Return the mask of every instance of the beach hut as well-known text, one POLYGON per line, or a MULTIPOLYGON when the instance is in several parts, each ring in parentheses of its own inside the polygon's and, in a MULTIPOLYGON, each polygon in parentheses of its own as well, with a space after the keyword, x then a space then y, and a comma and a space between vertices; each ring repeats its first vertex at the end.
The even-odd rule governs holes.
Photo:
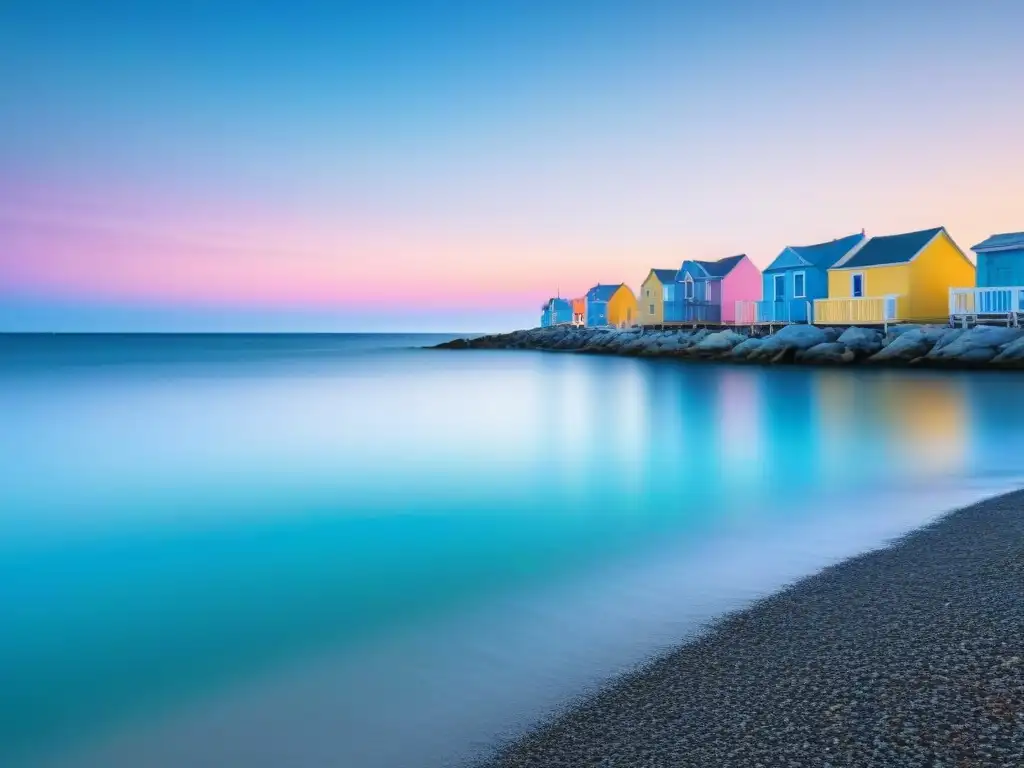
POLYGON ((819 324, 878 324, 897 321, 931 322, 948 319, 950 288, 975 287, 975 266, 942 227, 915 232, 871 238, 842 258, 828 270, 828 298, 814 301, 814 323, 819 324))
POLYGON ((638 300, 638 321, 640 325, 658 325, 664 322, 664 304, 666 300, 671 301, 677 270, 673 269, 651 269, 641 288, 638 300))
POLYGON ((800 246, 787 246, 763 272, 763 300, 757 304, 756 321, 768 323, 806 323, 812 321, 812 301, 828 298, 828 270, 867 239, 863 232, 819 244, 800 246))
POLYGON ((977 265, 977 284, 975 288, 955 288, 950 291, 950 314, 955 320, 958 316, 973 315, 1001 315, 1018 314, 1024 312, 1024 232, 993 235, 972 248, 976 255, 977 265))
POLYGON ((636 296, 626 284, 621 284, 608 302, 607 313, 609 325, 621 328, 636 326, 638 313, 638 304, 636 296))
POLYGON ((586 323, 586 297, 579 297, 571 300, 572 312, 572 325, 577 326, 584 326, 586 323))
POLYGON ((637 300, 631 289, 624 284, 611 285, 599 284, 590 289, 586 296, 586 326, 591 327, 611 326, 616 327, 627 327, 635 324, 637 315, 637 300))
POLYGON ((972 248, 977 258, 977 288, 1016 286, 1024 286, 1024 232, 993 235, 972 248))
POLYGON ((555 297, 548 300, 542 308, 541 323, 541 327, 546 327, 563 324, 568 324, 572 322, 572 303, 568 300, 555 297))
POLYGON ((685 260, 677 273, 672 300, 665 302, 665 321, 673 322, 735 323, 737 302, 756 302, 762 299, 762 277, 760 271, 745 254, 712 261, 685 260))

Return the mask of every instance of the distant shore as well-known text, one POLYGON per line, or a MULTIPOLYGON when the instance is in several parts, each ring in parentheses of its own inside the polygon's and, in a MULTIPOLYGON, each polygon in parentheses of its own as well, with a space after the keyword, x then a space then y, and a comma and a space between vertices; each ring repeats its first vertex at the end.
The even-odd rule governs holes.
POLYGON ((707 634, 616 683, 598 695, 500 752, 486 765, 490 768, 545 768, 599 766, 662 768, 725 766, 859 766, 1024 766, 1024 499, 1022 490, 959 510, 883 549, 847 560, 720 621, 707 634))
POLYGON ((967 329, 933 325, 893 325, 886 330, 861 327, 844 328, 791 325, 769 335, 749 335, 737 329, 679 329, 651 331, 583 328, 558 326, 454 340, 437 345, 438 349, 522 349, 744 363, 774 364, 907 366, 962 369, 1024 369, 1024 329, 998 326, 978 326, 967 329))

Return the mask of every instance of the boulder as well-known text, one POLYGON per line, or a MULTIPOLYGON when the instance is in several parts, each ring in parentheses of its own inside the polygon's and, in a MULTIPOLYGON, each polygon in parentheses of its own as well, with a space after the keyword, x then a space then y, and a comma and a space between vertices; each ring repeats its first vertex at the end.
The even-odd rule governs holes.
POLYGON ((998 354, 992 359, 992 363, 997 365, 1009 367, 1020 367, 1024 366, 1024 336, 1003 346, 998 354))
POLYGON ((637 337, 630 334, 620 333, 614 333, 611 337, 603 346, 608 352, 618 352, 632 342, 636 341, 637 337))
POLYGON ((991 326, 977 326, 968 330, 958 329, 948 330, 927 356, 928 361, 951 363, 982 363, 990 361, 999 354, 1001 348, 1019 339, 1022 334, 1022 329, 991 326))
POLYGON ((709 334, 696 344, 696 350, 703 352, 724 352, 730 350, 747 339, 747 337, 731 330, 725 330, 709 334))
POLYGON ((749 338, 733 347, 730 353, 730 357, 737 359, 747 359, 759 350, 764 345, 764 339, 760 338, 749 338))
POLYGON ((909 362, 927 354, 944 334, 946 329, 933 326, 919 326, 898 334, 881 350, 869 358, 869 362, 909 362))
POLYGON ((670 354, 684 348, 689 345, 690 339, 690 335, 685 333, 673 332, 667 332, 663 338, 659 340, 658 345, 655 351, 667 354, 670 354))
POLYGON ((696 346, 708 336, 712 333, 707 329, 701 329, 687 334, 683 334, 679 341, 678 349, 683 350, 696 346))
POLYGON ((853 326, 848 328, 839 335, 837 341, 842 344, 857 357, 864 357, 877 353, 883 346, 883 334, 874 329, 853 326))
POLYGON ((887 344, 904 334, 913 331, 919 330, 923 327, 929 327, 916 324, 909 323, 907 324, 902 324, 889 326, 886 336, 886 342, 887 344))
POLYGON ((774 334, 765 339, 760 351, 762 356, 770 352, 774 353, 789 348, 800 350, 808 349, 819 344, 826 343, 836 340, 821 328, 811 325, 790 325, 784 327, 774 334))
POLYGON ((932 353, 945 347, 957 339, 966 332, 966 329, 958 328, 951 328, 945 330, 941 337, 938 340, 932 350, 932 353))
POLYGON ((582 346, 586 337, 585 333, 570 333, 553 345, 553 349, 566 350, 578 349, 582 346))
POLYGON ((637 354, 656 345, 656 340, 646 337, 640 337, 625 341, 618 346, 618 351, 622 354, 637 354))
POLYGON ((795 361, 802 363, 827 364, 847 364, 853 362, 856 358, 856 353, 844 344, 840 342, 826 342, 804 350, 797 351, 795 355, 795 361))

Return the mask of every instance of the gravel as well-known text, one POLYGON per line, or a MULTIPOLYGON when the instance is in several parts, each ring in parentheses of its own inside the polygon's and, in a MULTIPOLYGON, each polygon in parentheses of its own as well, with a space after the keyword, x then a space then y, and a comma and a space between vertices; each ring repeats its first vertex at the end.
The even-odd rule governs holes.
POLYGON ((1024 766, 1024 492, 1014 492, 953 513, 881 550, 845 561, 721 621, 704 636, 627 677, 503 751, 488 764, 491 768, 613 766, 635 768, 744 766, 768 768, 906 766, 963 768, 1024 766))

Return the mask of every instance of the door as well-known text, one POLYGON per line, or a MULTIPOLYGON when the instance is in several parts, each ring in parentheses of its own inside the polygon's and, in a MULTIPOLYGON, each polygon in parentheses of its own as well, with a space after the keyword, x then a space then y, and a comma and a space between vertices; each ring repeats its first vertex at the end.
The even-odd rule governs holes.
POLYGON ((773 275, 774 295, 774 300, 777 302, 783 302, 786 298, 786 283, 785 274, 773 275))

